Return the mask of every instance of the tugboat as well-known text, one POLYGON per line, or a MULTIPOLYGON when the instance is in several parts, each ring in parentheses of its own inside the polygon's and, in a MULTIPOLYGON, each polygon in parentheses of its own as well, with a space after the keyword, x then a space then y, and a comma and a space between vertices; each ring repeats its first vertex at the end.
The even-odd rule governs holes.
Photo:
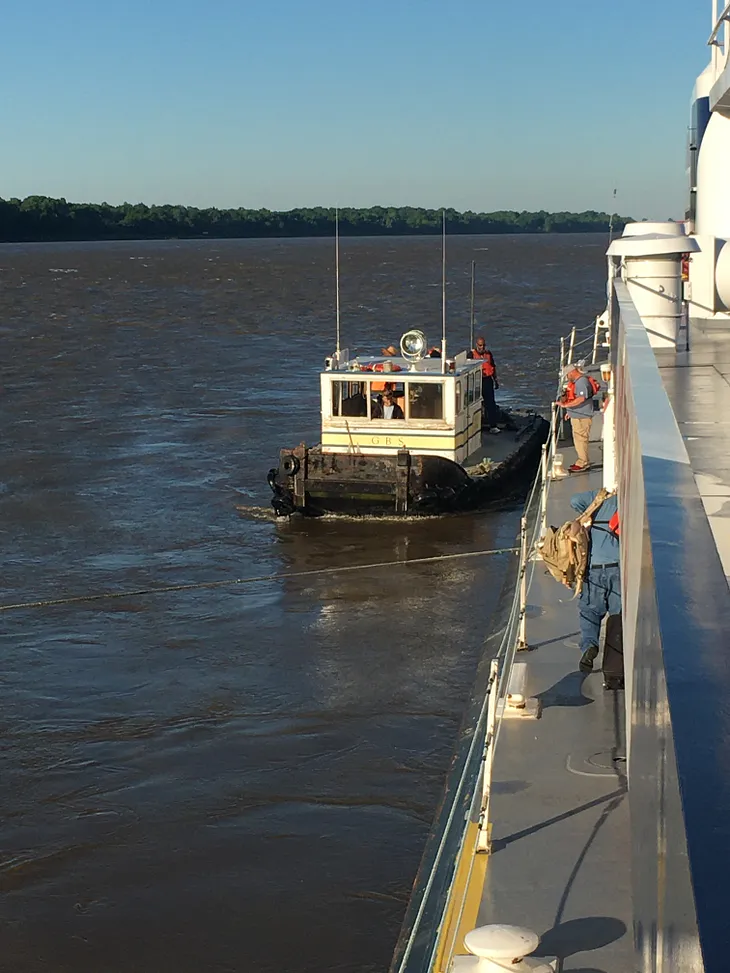
POLYGON ((327 359, 321 375, 321 444, 281 449, 279 466, 269 470, 268 481, 273 493, 272 504, 278 517, 297 513, 314 516, 333 513, 361 516, 435 515, 476 509, 520 493, 533 477, 550 425, 535 413, 502 413, 501 436, 487 430, 482 421, 481 361, 469 359, 466 351, 447 359, 445 342, 428 354, 428 343, 422 331, 407 331, 400 340, 400 356, 395 348, 383 349, 382 355, 350 357, 345 349, 327 359))

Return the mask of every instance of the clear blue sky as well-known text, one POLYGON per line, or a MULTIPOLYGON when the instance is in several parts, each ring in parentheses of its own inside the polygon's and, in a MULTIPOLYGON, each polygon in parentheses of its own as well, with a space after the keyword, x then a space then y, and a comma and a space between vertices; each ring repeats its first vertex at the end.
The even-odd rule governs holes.
POLYGON ((691 87, 709 58, 710 0, 554 0, 532 3, 507 0, 93 0, 17 0, 4 6, 0 42, 0 198, 41 194, 74 200, 284 208, 313 205, 418 205, 489 211, 498 209, 609 210, 614 186, 619 212, 637 217, 681 217, 685 204, 685 143, 691 87))

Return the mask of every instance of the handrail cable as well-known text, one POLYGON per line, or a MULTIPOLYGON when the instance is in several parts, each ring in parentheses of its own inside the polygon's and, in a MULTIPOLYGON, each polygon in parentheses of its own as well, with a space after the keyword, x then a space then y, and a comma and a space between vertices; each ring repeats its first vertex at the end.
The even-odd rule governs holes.
POLYGON ((512 553, 518 553, 519 547, 507 547, 503 548, 447 554, 396 561, 387 561, 308 570, 296 572, 289 572, 207 582, 187 583, 116 592, 102 592, 56 599, 45 599, 28 602, 0 605, 0 612, 21 609, 55 606, 113 599, 120 599, 153 594, 228 587, 253 583, 261 583, 312 576, 388 567, 394 567, 437 562, 445 560, 512 553))

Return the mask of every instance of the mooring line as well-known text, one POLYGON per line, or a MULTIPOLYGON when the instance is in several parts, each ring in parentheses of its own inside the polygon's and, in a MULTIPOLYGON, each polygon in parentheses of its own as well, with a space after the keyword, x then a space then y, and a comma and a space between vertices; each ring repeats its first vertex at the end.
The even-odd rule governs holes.
POLYGON ((518 547, 505 548, 441 555, 397 561, 385 561, 366 564, 316 569, 305 571, 263 575, 253 577, 155 587, 119 592, 103 592, 63 598, 39 600, 0 606, 0 612, 24 609, 56 606, 95 601, 128 598, 147 595, 204 589, 209 589, 298 578, 319 575, 348 572, 386 567, 391 568, 462 558, 513 553, 520 552, 518 547))

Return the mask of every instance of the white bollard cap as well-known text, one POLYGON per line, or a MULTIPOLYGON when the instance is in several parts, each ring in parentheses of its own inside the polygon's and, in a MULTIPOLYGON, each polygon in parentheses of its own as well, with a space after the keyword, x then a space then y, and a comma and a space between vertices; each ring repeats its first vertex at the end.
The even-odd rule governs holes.
POLYGON ((466 934, 464 941, 466 947, 472 954, 485 959, 518 961, 535 950, 539 944, 540 938, 537 934, 528 929, 512 925, 500 924, 491 924, 478 927, 466 934))

